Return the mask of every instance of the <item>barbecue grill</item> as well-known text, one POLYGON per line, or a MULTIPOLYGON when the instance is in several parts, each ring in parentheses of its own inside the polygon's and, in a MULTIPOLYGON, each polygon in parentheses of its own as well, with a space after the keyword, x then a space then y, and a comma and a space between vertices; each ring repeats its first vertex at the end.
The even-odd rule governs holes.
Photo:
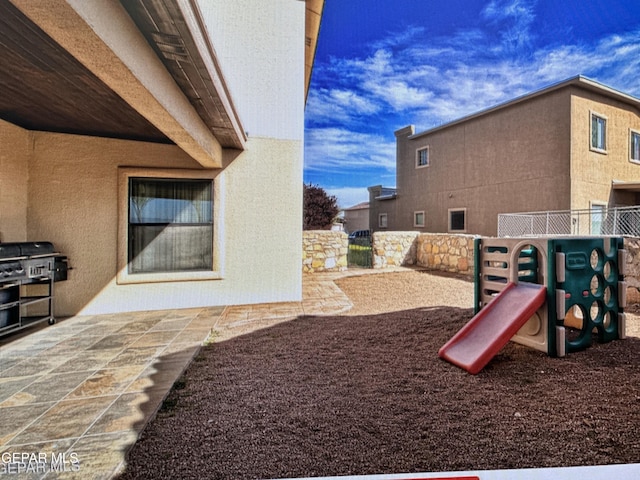
POLYGON ((0 243, 0 336, 44 321, 50 324, 56 323, 53 314, 53 283, 67 279, 68 265, 67 257, 55 251, 53 244, 49 242, 21 242, 17 243, 0 243))

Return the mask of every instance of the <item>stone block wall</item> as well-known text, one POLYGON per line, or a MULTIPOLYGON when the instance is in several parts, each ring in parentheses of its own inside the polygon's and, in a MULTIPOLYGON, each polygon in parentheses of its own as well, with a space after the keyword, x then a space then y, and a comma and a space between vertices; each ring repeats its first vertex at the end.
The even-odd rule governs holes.
POLYGON ((640 238, 634 237, 624 237, 624 247, 627 252, 625 281, 629 287, 635 287, 636 289, 640 289, 640 238))
MULTIPOLYGON (((374 268, 381 269, 388 267, 414 265, 430 269, 474 276, 474 241, 477 236, 458 234, 440 234, 388 231, 390 232, 374 232, 372 240, 374 268)), ((344 232, 328 231, 303 231, 303 273, 343 271, 347 269, 348 238, 344 232)), ((640 238, 632 237, 625 237, 624 242, 627 251, 626 280, 629 287, 640 289, 640 238)))
POLYGON ((374 260, 374 268, 382 268, 393 266, 417 265, 429 269, 463 274, 472 276, 474 272, 474 236, 470 235, 448 234, 436 234, 413 232, 404 232, 391 231, 387 232, 375 232, 372 239, 374 260))
POLYGON ((393 231, 389 232, 375 232, 372 237, 373 259, 373 268, 383 268, 391 266, 395 266, 414 265, 416 261, 416 239, 420 233, 416 232, 400 232, 393 231))
POLYGON ((322 230, 310 230, 308 231, 303 231, 303 272, 307 273, 340 271, 346 270, 347 266, 348 239, 347 234, 343 232, 322 230))
POLYGON ((474 273, 474 242, 475 236, 459 234, 436 234, 424 233, 419 235, 417 247, 417 265, 430 269, 463 274, 472 276, 474 273))

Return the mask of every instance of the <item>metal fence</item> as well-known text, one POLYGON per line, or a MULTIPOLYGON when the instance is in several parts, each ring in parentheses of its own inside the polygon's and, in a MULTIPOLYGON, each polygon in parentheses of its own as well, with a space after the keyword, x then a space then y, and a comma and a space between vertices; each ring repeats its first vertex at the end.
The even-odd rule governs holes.
POLYGON ((498 214, 498 237, 517 237, 555 235, 586 236, 619 235, 640 236, 640 206, 620 207, 610 207, 602 206, 581 210, 552 211, 506 214, 498 214))
POLYGON ((347 256, 348 266, 352 266, 366 268, 373 268, 373 261, 372 240, 372 236, 363 236, 361 237, 351 238, 349 239, 347 256))

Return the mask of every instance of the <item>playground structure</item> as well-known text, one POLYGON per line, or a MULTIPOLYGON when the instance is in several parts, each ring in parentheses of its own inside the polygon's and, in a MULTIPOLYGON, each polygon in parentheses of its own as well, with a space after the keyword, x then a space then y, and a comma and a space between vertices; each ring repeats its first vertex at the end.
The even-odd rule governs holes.
POLYGON ((587 348, 596 340, 601 343, 625 338, 626 285, 624 281, 626 254, 621 237, 546 237, 542 238, 480 238, 475 240, 475 278, 474 317, 438 351, 440 357, 474 374, 478 373, 500 350, 510 340, 558 357, 587 348))

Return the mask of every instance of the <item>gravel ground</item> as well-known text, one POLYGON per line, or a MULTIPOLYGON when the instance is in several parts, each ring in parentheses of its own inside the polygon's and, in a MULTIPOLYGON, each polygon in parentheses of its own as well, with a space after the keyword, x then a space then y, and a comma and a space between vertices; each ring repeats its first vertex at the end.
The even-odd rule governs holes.
MULTIPOLYGON (((332 317, 303 317, 204 348, 172 391, 154 421, 149 424, 130 453, 124 478, 178 478, 241 479, 536 467, 640 462, 640 368, 640 337, 598 345, 558 360, 511 342, 475 377, 437 358, 437 350, 472 317, 473 284, 459 278, 413 272, 348 277, 337 282, 355 305, 347 315, 332 317)), ((638 317, 630 316, 630 331, 637 335, 638 317)))

